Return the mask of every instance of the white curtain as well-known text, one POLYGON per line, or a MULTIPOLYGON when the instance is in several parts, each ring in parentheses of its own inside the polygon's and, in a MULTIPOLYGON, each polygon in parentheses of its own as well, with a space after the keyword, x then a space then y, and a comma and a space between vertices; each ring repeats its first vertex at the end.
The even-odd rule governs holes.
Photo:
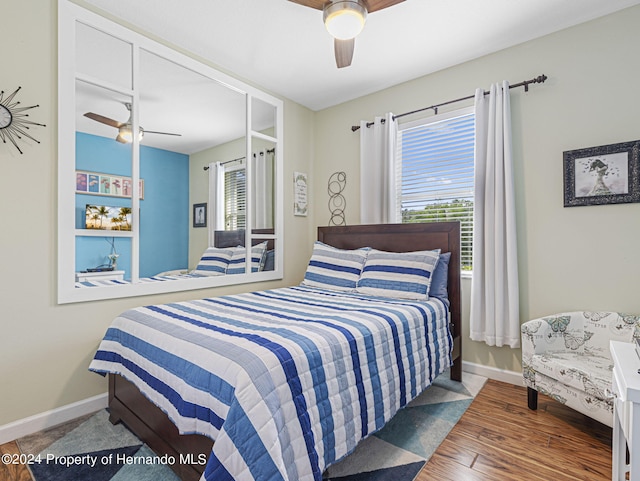
POLYGON ((224 230, 225 226, 224 219, 224 166, 219 162, 213 162, 208 165, 209 183, 209 205, 207 222, 209 227, 208 231, 209 235, 209 246, 214 246, 214 230, 224 230))
POLYGON ((475 341, 485 341, 488 345, 520 347, 519 300, 516 237, 514 190, 513 183, 509 86, 506 81, 492 86, 487 99, 482 89, 478 89, 475 96, 476 124, 474 225, 473 238, 473 274, 471 290, 470 323, 470 338, 475 341))
POLYGON ((273 228, 273 200, 274 196, 273 187, 274 181, 273 177, 274 167, 274 152, 262 151, 252 155, 253 186, 254 222, 255 228, 262 229, 269 228, 273 228))
POLYGON ((397 131, 397 123, 393 118, 393 114, 388 113, 383 117, 376 117, 373 126, 367 127, 367 121, 362 121, 360 127, 360 224, 373 224, 398 222, 397 214, 399 210, 399 204, 397 200, 396 186, 395 163, 397 131))

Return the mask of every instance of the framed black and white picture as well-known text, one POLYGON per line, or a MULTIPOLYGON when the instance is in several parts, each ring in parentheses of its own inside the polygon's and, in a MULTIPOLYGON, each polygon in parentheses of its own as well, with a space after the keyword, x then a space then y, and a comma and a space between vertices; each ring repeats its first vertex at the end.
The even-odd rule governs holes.
POLYGON ((197 204, 193 204, 193 228, 200 227, 207 227, 207 203, 199 203, 197 204))
POLYGON ((639 156, 640 140, 602 146, 586 148, 563 152, 564 170, 564 207, 640 202, 639 156))

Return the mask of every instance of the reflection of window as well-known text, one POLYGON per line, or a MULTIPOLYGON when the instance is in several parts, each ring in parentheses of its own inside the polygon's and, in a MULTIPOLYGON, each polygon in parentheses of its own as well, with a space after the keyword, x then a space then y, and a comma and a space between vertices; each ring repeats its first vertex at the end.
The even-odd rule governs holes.
POLYGON ((474 167, 475 115, 472 109, 463 109, 457 111, 401 125, 398 134, 398 158, 401 175, 397 175, 398 189, 401 193, 402 223, 410 223, 448 221, 461 221, 461 264, 463 270, 471 270, 472 263, 474 181, 474 167))
POLYGON ((231 230, 244 229, 246 225, 246 172, 244 167, 239 166, 235 167, 226 168, 224 174, 224 214, 225 230, 231 230))

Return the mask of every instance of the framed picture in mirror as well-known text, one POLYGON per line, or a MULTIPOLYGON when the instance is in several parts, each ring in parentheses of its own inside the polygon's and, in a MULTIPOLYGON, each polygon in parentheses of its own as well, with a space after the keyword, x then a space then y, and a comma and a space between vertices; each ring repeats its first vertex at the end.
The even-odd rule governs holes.
MULTIPOLYGON (((93 172, 80 171, 76 171, 76 193, 130 198, 132 194, 132 182, 131 177, 93 172)), ((142 201, 144 198, 144 179, 139 179, 139 196, 142 201)))
POLYGON ((193 205, 193 228, 200 227, 207 227, 207 203, 199 203, 193 205))

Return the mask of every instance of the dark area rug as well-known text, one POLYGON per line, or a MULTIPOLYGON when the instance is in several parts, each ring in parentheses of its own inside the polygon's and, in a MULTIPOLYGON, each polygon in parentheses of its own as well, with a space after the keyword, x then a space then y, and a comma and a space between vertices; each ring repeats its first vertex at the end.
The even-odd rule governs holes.
MULTIPOLYGON (((353 453, 324 472, 326 481, 412 481, 465 411, 484 384, 487 379, 463 372, 463 383, 453 382, 445 372, 426 390, 393 418, 383 429, 364 440, 353 453)), ((29 466, 35 481, 180 481, 167 464, 157 456, 122 424, 113 426, 109 421, 107 409, 17 440, 22 454, 33 455, 35 462, 29 466)))
POLYGON ((34 462, 29 467, 36 481, 181 481, 168 466, 122 424, 114 425, 109 422, 107 410, 102 410, 92 415, 77 419, 45 431, 17 440, 21 453, 34 455, 34 462))

